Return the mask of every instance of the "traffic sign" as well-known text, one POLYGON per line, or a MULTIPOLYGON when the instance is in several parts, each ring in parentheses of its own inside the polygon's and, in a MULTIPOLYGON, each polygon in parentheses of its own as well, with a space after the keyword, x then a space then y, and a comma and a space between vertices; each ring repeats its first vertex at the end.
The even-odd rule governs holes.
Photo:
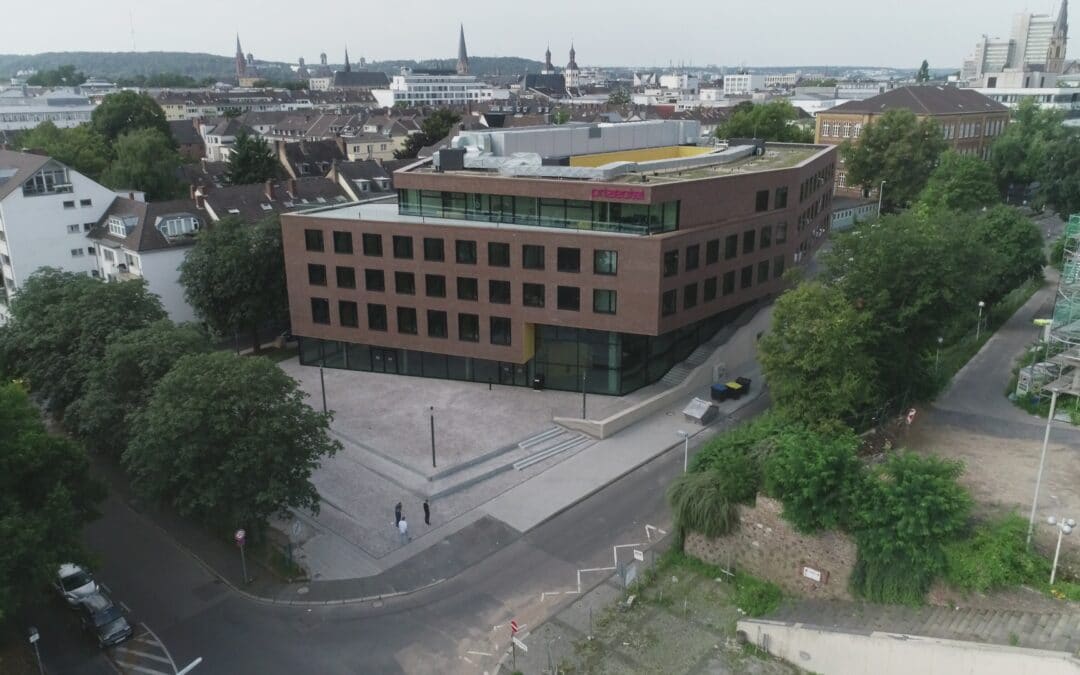
POLYGON ((633 556, 636 561, 644 561, 644 552, 638 549, 633 549, 633 556))
POLYGON ((238 529, 235 534, 234 538, 238 546, 243 547, 245 543, 246 533, 244 529, 238 529))
POLYGON ((517 623, 516 620, 511 620, 510 623, 511 632, 512 636, 516 634, 518 632, 519 628, 517 623))
POLYGON ((525 643, 519 639, 514 636, 512 639, 517 648, 521 649, 523 653, 527 653, 527 647, 525 643))

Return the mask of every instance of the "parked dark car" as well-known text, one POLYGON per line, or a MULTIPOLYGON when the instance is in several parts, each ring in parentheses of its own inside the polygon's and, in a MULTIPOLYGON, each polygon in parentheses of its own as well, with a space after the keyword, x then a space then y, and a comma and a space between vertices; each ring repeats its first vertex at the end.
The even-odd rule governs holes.
POLYGON ((93 633, 101 647, 114 646, 133 636, 133 628, 124 616, 120 606, 107 597, 102 590, 84 597, 80 603, 81 620, 84 629, 93 633))
POLYGON ((711 398, 715 401, 735 400, 742 397, 750 390, 751 382, 751 378, 739 377, 734 380, 723 383, 719 383, 712 385, 711 392, 711 398))

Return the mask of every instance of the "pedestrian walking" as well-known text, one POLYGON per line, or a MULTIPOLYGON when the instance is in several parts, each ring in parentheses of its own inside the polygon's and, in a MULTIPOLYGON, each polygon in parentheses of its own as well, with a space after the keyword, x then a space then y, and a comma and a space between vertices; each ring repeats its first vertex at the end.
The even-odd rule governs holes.
POLYGON ((430 509, 429 502, 426 498, 423 503, 423 508, 425 523, 426 525, 430 525, 430 509))
POLYGON ((411 538, 408 533, 408 524, 406 519, 403 516, 398 523, 398 528, 402 546, 412 539, 411 538))
POLYGON ((398 527, 402 519, 402 504, 399 500, 395 507, 395 526, 398 527))

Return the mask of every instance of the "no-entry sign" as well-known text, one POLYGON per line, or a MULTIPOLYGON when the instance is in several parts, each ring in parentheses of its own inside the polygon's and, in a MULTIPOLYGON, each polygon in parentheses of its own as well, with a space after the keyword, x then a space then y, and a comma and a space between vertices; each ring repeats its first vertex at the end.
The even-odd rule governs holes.
POLYGON ((516 620, 511 620, 510 624, 511 632, 512 636, 516 634, 518 632, 519 628, 517 623, 516 620))
POLYGON ((234 538, 238 546, 243 547, 245 543, 246 533, 244 529, 238 529, 235 534, 234 538))

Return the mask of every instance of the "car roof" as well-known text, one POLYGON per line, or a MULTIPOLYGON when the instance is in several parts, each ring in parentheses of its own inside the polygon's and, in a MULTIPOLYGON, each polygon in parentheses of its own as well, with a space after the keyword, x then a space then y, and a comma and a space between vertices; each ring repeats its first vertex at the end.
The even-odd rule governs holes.
POLYGON ((86 595, 81 601, 84 606, 95 612, 99 612, 109 608, 113 603, 105 594, 99 591, 86 595))
POLYGON ((80 572, 87 572, 87 570, 81 566, 74 563, 65 563, 60 565, 58 573, 60 577, 65 577, 73 575, 80 572))

